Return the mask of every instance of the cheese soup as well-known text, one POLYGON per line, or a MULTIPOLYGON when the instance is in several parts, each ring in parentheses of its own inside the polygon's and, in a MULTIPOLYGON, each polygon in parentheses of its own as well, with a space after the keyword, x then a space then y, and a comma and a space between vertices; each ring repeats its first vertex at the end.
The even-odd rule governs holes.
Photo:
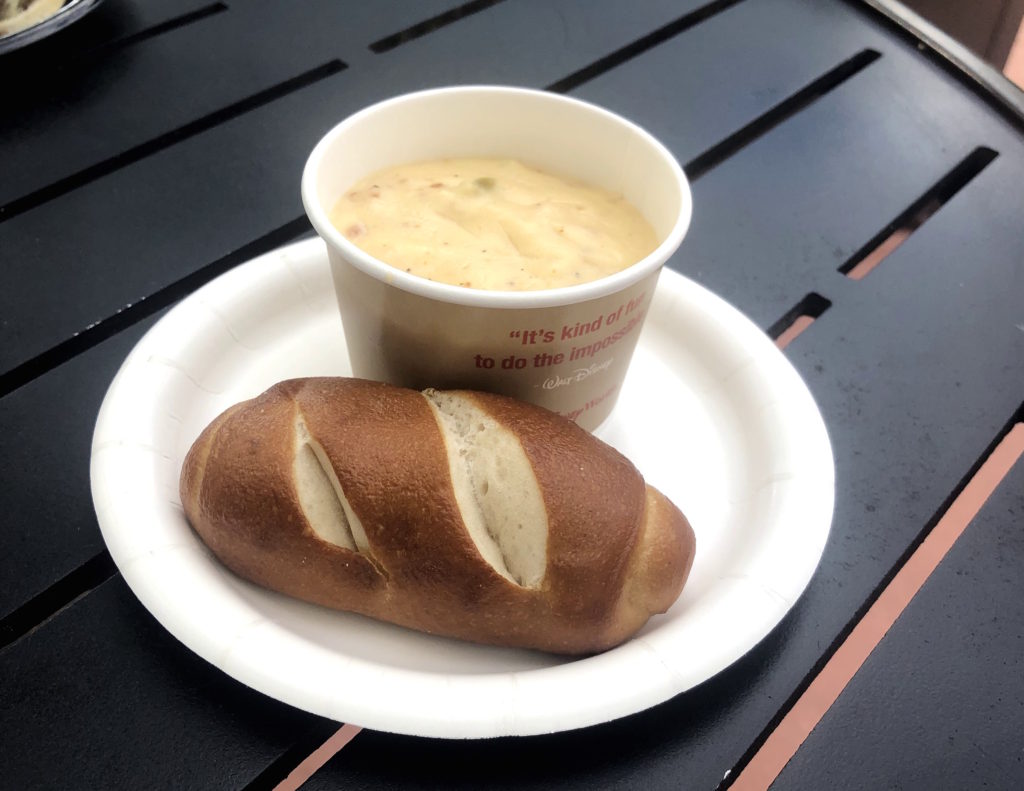
POLYGON ((659 243, 653 230, 640 213, 621 196, 530 168, 514 160, 484 159, 449 159, 391 167, 366 177, 349 189, 333 209, 331 221, 353 244, 387 264, 430 280, 484 290, 537 290, 568 286, 599 279, 631 266, 651 253, 659 243))

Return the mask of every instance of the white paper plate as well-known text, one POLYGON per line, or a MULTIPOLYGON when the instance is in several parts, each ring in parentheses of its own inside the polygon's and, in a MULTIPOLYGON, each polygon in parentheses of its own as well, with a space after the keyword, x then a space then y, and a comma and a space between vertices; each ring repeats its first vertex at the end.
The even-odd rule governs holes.
POLYGON ((160 622, 191 649, 238 680, 272 697, 320 715, 374 729, 437 737, 483 737, 553 732, 600 723, 648 708, 700 683, 742 656, 776 625, 806 586, 818 562, 830 527, 834 492, 833 459, 823 420, 802 380, 761 331, 727 303, 672 271, 663 272, 619 405, 597 434, 630 457, 648 480, 675 501, 689 517, 697 535, 697 557, 684 594, 666 615, 656 617, 630 642, 598 656, 574 660, 534 652, 485 647, 427 635, 310 605, 253 586, 223 569, 191 530, 179 505, 178 476, 185 453, 202 428, 223 409, 287 377, 350 373, 323 244, 312 239, 255 259, 210 283, 175 308, 140 341, 114 379, 99 414, 93 442, 91 474, 94 503, 106 544, 129 586, 160 622))

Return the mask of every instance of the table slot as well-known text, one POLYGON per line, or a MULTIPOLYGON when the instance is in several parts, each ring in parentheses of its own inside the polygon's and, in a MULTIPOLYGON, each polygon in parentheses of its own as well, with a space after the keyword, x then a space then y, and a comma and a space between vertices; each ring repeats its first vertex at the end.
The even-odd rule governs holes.
POLYGON ((28 82, 38 88, 21 94, 0 122, 8 166, 0 186, 0 205, 5 206, 153 140, 296 77, 338 56, 315 57, 298 47, 287 48, 276 57, 252 58, 253 46, 265 46, 273 31, 243 25, 247 16, 233 9, 192 19, 189 25, 172 27, 131 47, 121 47, 49 76, 40 83, 28 82), (59 122, 70 111, 77 115, 74 125, 59 122), (47 150, 48 157, 32 156, 32 151, 47 150))
POLYGON ((561 93, 566 93, 595 78, 610 71, 625 62, 659 45, 700 24, 744 0, 716 0, 697 7, 665 25, 559 80, 547 86, 546 90, 561 93))
MULTIPOLYGON (((915 136, 923 108, 869 107, 867 96, 883 90, 901 67, 885 57, 860 75, 752 144, 695 184, 695 217, 691 233, 670 264, 734 302, 762 326, 767 326, 811 289, 840 302, 854 282, 846 278, 837 281, 837 269, 917 201, 936 174, 955 170, 958 163, 976 144, 976 129, 951 128, 936 130, 934 138, 922 140, 915 136), (902 124, 908 137, 897 131, 902 124)), ((996 166, 1014 167, 1003 159, 1017 160, 1024 152, 1021 142, 1006 130, 989 129, 1001 139, 990 146, 1004 155, 948 199, 956 202, 996 166)), ((1009 219, 1018 200, 1010 196, 1005 206, 992 205, 993 214, 1009 219)), ((971 168, 989 156, 983 152, 967 164, 971 168)), ((983 224, 967 231, 971 237, 980 234, 983 224)), ((918 234, 939 219, 937 214, 918 234)))
POLYGON ((368 46, 371 51, 378 54, 389 51, 407 42, 421 37, 452 23, 497 4, 503 0, 472 0, 441 13, 377 40, 368 46))
POLYGON ((704 20, 693 33, 671 38, 628 59, 609 72, 594 75, 587 83, 572 90, 574 95, 602 104, 637 121, 669 146, 681 162, 689 162, 726 140, 833 69, 843 60, 869 48, 885 54, 884 40, 865 35, 864 27, 851 25, 832 3, 809 4, 785 0, 743 2, 704 20))
MULTIPOLYGON (((810 383, 828 424, 837 455, 837 515, 819 574, 805 596, 808 617, 819 623, 841 621, 844 612, 862 613, 944 514, 996 446, 1012 434, 1019 453, 1024 406, 1018 401, 1024 390, 1024 374, 1018 365, 1007 367, 1003 361, 1022 358, 1024 337, 1012 322, 1019 309, 1019 289, 1014 290, 1014 272, 1019 283, 1020 238, 1017 226, 996 222, 993 243, 997 258, 983 263, 960 254, 970 243, 968 229, 1013 187, 1012 170, 987 173, 987 189, 969 189, 958 195, 959 209, 938 214, 895 254, 901 259, 859 285, 873 292, 861 295, 856 304, 837 302, 828 321, 790 353, 810 383), (850 581, 860 589, 868 578, 879 582, 860 604, 850 597, 850 581), (922 278, 921 271, 942 271, 942 278, 922 278), (924 282, 915 292, 914 279, 924 282), (1007 423, 998 416, 1012 414, 1007 423)), ((779 723, 773 718, 740 763, 745 763, 779 723)), ((861 711, 858 697, 848 694, 858 722, 875 721, 861 711)), ((787 711, 818 670, 813 671, 782 708, 787 711)), ((846 638, 852 623, 839 632, 826 657, 846 638)), ((814 788, 822 778, 793 773, 814 788)), ((834 749, 838 731, 830 731, 825 741, 834 749)), ((819 756, 816 772, 824 772, 825 762, 819 756)))
POLYGON ((929 189, 877 235, 839 267, 839 271, 853 280, 860 280, 885 259, 911 235, 998 156, 997 152, 985 147, 978 147, 929 189))
POLYGON ((785 121, 841 85, 879 58, 881 54, 873 49, 866 49, 849 58, 753 120, 745 126, 686 163, 684 169, 691 181, 696 181, 712 169, 785 121))
POLYGON ((745 3, 703 24, 699 36, 671 41, 584 85, 576 93, 634 117, 671 146, 683 162, 702 155, 835 65, 835 53, 866 48, 884 55, 856 76, 765 134, 695 184, 694 226, 671 264, 734 301, 761 325, 766 327, 810 289, 829 294, 836 290, 833 271, 912 203, 936 175, 945 172, 980 141, 1000 151, 1001 143, 1020 151, 1020 140, 998 116, 970 98, 957 81, 879 31, 859 23, 837 3, 808 4, 779 0, 762 4, 745 3), (794 48, 793 34, 806 43, 794 48), (1000 128, 998 141, 988 136, 1000 128))
POLYGON ((245 787, 244 791, 261 791, 271 788, 275 791, 296 791, 341 749, 347 745, 363 730, 359 726, 344 724, 337 728, 337 723, 331 723, 330 728, 324 728, 325 733, 316 732, 316 739, 296 745, 285 753, 245 787))
POLYGON ((68 65, 80 66, 83 60, 109 56, 117 49, 138 44, 148 39, 200 21, 206 17, 230 10, 225 2, 213 2, 190 11, 176 15, 164 21, 141 29, 136 32, 116 38, 109 42, 97 46, 84 53, 80 56, 62 64, 61 69, 66 69, 68 65))
MULTIPOLYGON (((362 47, 367 39, 404 16, 418 15, 451 4, 438 0, 382 8, 373 3, 352 6, 324 1, 297 9, 290 3, 244 5, 206 4, 136 30, 129 22, 125 34, 83 49, 79 63, 62 50, 30 61, 34 72, 42 62, 42 75, 24 82, 25 89, 16 91, 0 124, 9 166, 0 185, 0 221, 5 217, 5 209, 56 183, 182 128, 329 62, 345 59, 338 54, 362 47), (76 112, 74 128, 59 122, 62 113, 76 112), (51 153, 44 160, 29 153, 40 146, 51 153), (67 64, 55 71, 50 63, 67 64), (295 43, 308 38, 304 47, 295 43)), ((102 6, 94 14, 112 17, 110 25, 139 14, 151 20, 151 11, 102 6)), ((91 14, 79 24, 91 24, 91 14)), ((66 33, 77 34, 74 24, 66 33)))
POLYGON ((138 44, 146 40, 198 22, 209 16, 228 11, 228 6, 222 2, 214 2, 184 13, 178 14, 163 21, 140 29, 135 32, 116 37, 109 41, 86 49, 77 56, 63 60, 55 70, 58 74, 46 75, 52 78, 57 77, 70 68, 86 68, 99 58, 107 58, 115 55, 117 50, 138 44))
POLYGON ((0 532, 0 577, 10 581, 0 592, 0 644, 14 640, 108 577, 100 572, 107 562, 102 540, 93 518, 82 520, 77 514, 91 514, 88 471, 92 418, 97 414, 104 391, 132 346, 173 303, 232 267, 311 232, 307 219, 303 216, 139 302, 0 377, 0 435, 10 438, 9 450, 0 462, 0 471, 7 485, 0 492, 0 512, 5 514, 4 530, 0 532), (57 431, 62 438, 61 453, 48 452, 42 441, 46 431, 57 431), (46 490, 55 485, 59 487, 59 498, 46 490))
POLYGON ((77 599, 95 588, 118 572, 108 551, 103 551, 89 559, 52 585, 42 591, 19 607, 0 619, 0 650, 16 641, 77 599))
POLYGON ((0 457, 0 511, 3 521, 0 544, 0 640, 8 642, 41 623, 66 604, 105 579, 105 549, 94 514, 90 490, 89 469, 93 423, 110 382, 133 345, 155 320, 143 321, 19 389, 0 398, 0 436, 5 437, 4 452, 0 457))
POLYGON ((120 308, 111 316, 94 322, 69 338, 24 361, 0 375, 0 398, 122 331, 168 307, 211 280, 239 264, 261 255, 311 233, 312 229, 308 219, 302 215, 187 275, 165 286, 143 299, 120 308))
POLYGON ((910 777, 921 787, 1020 787, 1024 780, 1020 762, 1016 760, 1024 719, 1020 687, 1020 637, 1024 623, 1020 592, 1024 576, 1024 549, 1019 528, 1024 506, 1024 466, 1019 459, 1024 443, 1024 406, 1006 440, 1009 469, 982 506, 952 546, 786 766, 771 788, 889 788, 910 777))
MULTIPOLYGON (((392 52, 380 57, 364 50, 368 41, 384 32, 391 33, 396 20, 450 8, 452 3, 441 0, 400 5, 360 4, 353 6, 321 0, 304 4, 300 13, 289 3, 231 5, 228 12, 206 16, 95 61, 18 104, 18 112, 4 115, 0 127, 10 165, 0 186, 0 220, 5 207, 58 182, 210 115, 328 62, 362 60, 380 90, 377 99, 402 89, 387 90, 388 78, 381 79, 381 60, 388 59, 386 70, 410 68, 392 52), (59 122, 62 113, 76 112, 74 128, 59 122), (31 156, 31 151, 41 147, 52 153, 46 159, 31 156)), ((612 3, 580 5, 564 2, 509 12, 499 6, 467 17, 401 48, 417 50, 425 44, 431 49, 429 64, 418 63, 408 76, 429 79, 430 71, 456 72, 432 81, 461 83, 485 79, 473 62, 493 63, 493 45, 500 40, 510 47, 510 64, 522 63, 533 49, 515 45, 515 37, 552 38, 548 59, 566 59, 573 69, 590 58, 575 56, 573 50, 599 49, 605 37, 613 47, 663 21, 669 11, 656 6, 632 9, 632 19, 624 20, 612 3), (569 31, 582 16, 598 27, 607 19, 609 31, 570 47, 555 39, 564 24, 569 31), (459 44, 453 49, 440 43, 453 31, 459 44), (473 22, 486 32, 477 38, 466 31, 473 22), (505 16, 516 20, 512 26, 500 24, 505 16)))
POLYGON ((0 208, 0 222, 8 220, 139 161, 213 128, 344 70, 347 66, 339 60, 333 60, 256 93, 124 151, 9 202, 0 208))
POLYGON ((4 734, 4 784, 12 788, 238 788, 255 779, 292 747, 307 750, 338 726, 275 701, 232 680, 181 645, 143 609, 118 574, 0 654, 0 672, 5 682, 0 689, 0 729, 4 734), (80 749, 85 739, 93 746, 89 750, 80 749))
POLYGON ((780 349, 785 349, 797 336, 801 334, 832 305, 831 301, 815 292, 810 292, 766 331, 780 349))

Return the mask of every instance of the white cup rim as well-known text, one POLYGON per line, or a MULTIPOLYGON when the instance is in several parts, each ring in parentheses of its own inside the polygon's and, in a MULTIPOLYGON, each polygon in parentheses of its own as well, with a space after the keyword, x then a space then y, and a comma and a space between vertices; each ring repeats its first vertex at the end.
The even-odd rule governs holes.
POLYGON ((301 180, 301 194, 306 213, 321 238, 341 252, 350 264, 367 274, 401 290, 446 303, 488 308, 539 308, 584 302, 623 290, 660 268, 680 244, 687 231, 692 215, 692 197, 688 181, 679 163, 667 148, 647 131, 625 118, 599 106, 570 97, 541 90, 497 85, 467 85, 427 89, 396 96, 371 105, 347 117, 327 132, 316 145, 307 160, 301 180), (317 184, 322 160, 335 139, 367 116, 396 103, 438 95, 473 92, 490 94, 527 95, 550 101, 574 104, 612 120, 645 141, 659 156, 674 176, 680 191, 680 209, 673 227, 654 251, 636 263, 614 274, 590 282, 552 289, 508 291, 475 289, 437 282, 405 272, 370 255, 347 239, 333 224, 318 197, 317 184))

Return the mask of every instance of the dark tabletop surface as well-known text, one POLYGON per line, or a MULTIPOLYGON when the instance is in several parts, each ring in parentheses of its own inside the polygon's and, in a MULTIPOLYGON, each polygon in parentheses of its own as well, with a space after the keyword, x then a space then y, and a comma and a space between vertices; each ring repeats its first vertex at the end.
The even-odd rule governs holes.
MULTIPOLYGON (((547 736, 471 741, 427 739, 363 730, 309 778, 303 788, 720 788, 735 784, 788 712, 804 705, 803 693, 993 453, 1024 420, 1024 124, 1013 108, 1019 97, 954 48, 952 61, 873 6, 840 0, 506 0, 281 1, 108 0, 48 40, 0 56, 0 443, 0 785, 9 788, 273 788, 341 727, 244 687, 179 644, 134 598, 104 547, 88 491, 91 432, 106 388, 129 350, 168 308, 214 277, 266 251, 311 234, 299 198, 299 173, 311 147, 337 120, 374 101, 414 89, 460 83, 498 83, 545 88, 601 104, 645 126, 673 151, 692 180, 695 210, 690 233, 669 265, 730 301, 777 339, 817 399, 834 445, 837 484, 835 517, 821 564, 798 604, 755 649, 706 683, 642 713, 591 728, 547 736), (797 338, 785 333, 801 316, 815 319, 797 338)), ((803 742, 781 772, 748 784, 786 788, 1024 788, 1024 475, 1017 461, 803 742)))

